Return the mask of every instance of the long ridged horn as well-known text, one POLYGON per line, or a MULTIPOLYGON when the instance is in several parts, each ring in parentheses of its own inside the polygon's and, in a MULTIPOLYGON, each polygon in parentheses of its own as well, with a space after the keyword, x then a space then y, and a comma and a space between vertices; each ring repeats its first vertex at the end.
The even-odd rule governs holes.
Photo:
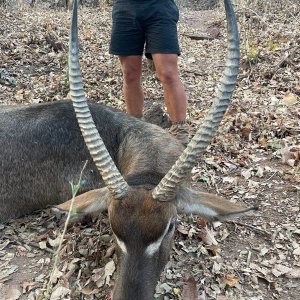
POLYGON ((114 163, 101 138, 92 118, 90 110, 86 101, 82 78, 80 70, 78 50, 77 5, 77 0, 74 0, 73 6, 70 37, 69 52, 69 74, 70 88, 73 106, 76 114, 77 120, 86 144, 93 159, 102 177, 105 184, 115 199, 123 199, 128 193, 129 186, 122 176, 114 163))
POLYGON ((240 54, 239 51, 239 38, 237 22, 233 7, 230 0, 224 0, 227 23, 227 55, 225 68, 217 88, 216 99, 204 120, 202 127, 199 129, 182 154, 176 162, 153 191, 152 196, 160 201, 169 201, 173 199, 179 184, 187 178, 194 164, 197 160, 202 152, 204 152, 206 148, 209 144, 214 134, 218 128, 225 112, 229 105, 232 94, 236 83, 238 72, 240 54))

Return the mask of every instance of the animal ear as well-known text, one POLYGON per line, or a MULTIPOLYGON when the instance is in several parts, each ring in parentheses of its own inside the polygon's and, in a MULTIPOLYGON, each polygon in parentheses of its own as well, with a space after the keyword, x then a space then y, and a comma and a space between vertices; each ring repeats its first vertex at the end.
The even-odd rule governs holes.
MULTIPOLYGON (((97 213, 107 210, 109 196, 109 192, 107 188, 105 186, 104 188, 92 190, 75 197, 73 205, 73 209, 75 209, 78 214, 84 214, 97 215, 97 213)), ((54 207, 54 210, 65 211, 69 211, 72 199, 54 207)))
POLYGON ((213 194, 201 192, 196 191, 190 188, 184 187, 185 188, 180 188, 177 194, 176 199, 177 212, 187 214, 196 214, 201 216, 207 219, 220 219, 236 217, 243 215, 250 211, 256 210, 258 207, 246 207, 242 205, 233 203, 213 194))

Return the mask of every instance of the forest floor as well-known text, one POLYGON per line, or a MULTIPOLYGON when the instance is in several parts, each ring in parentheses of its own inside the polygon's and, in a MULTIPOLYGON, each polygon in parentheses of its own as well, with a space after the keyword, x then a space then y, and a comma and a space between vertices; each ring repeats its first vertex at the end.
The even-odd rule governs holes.
MULTIPOLYGON (((268 11, 264 14, 260 14, 251 9, 238 9, 242 57, 239 77, 232 103, 216 136, 201 160, 195 164, 193 171, 193 185, 199 189, 217 193, 230 200, 258 206, 260 210, 253 216, 232 221, 209 224, 209 232, 214 236, 209 238, 203 234, 201 220, 194 216, 179 216, 172 255, 157 286, 157 297, 164 299, 202 300, 207 299, 227 300, 300 299, 300 45, 299 6, 293 11, 268 11)), ((0 8, 0 105, 12 104, 17 105, 59 100, 68 97, 67 55, 70 14, 66 12, 48 9, 42 6, 31 8, 26 6, 20 9, 0 8)), ((0 226, 0 298, 8 300, 19 299, 41 299, 48 282, 55 252, 61 235, 63 221, 47 209, 0 226)), ((216 83, 224 67, 226 39, 226 23, 222 8, 212 11, 182 11, 179 26, 179 32, 182 54, 179 60, 180 74, 188 96, 188 119, 192 135, 200 125, 213 99, 216 83)), ((59 268, 56 272, 51 299, 109 299, 114 280, 116 261, 113 240, 107 217, 103 215, 87 224, 72 225, 67 231, 60 254, 59 268)), ((81 66, 87 95, 90 100, 104 103, 124 110, 121 72, 118 60, 107 53, 111 24, 111 7, 97 8, 82 8, 79 15, 79 27, 81 66)), ((143 84, 147 107, 157 103, 162 105, 162 87, 144 60, 143 84)))

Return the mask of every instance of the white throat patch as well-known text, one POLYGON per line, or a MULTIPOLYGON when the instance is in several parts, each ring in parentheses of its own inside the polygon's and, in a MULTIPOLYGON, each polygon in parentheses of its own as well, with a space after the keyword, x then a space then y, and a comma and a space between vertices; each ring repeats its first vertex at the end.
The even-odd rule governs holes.
POLYGON ((169 228, 171 221, 170 219, 163 233, 160 237, 159 239, 152 243, 148 245, 145 251, 145 254, 148 256, 153 256, 158 250, 159 249, 163 239, 165 236, 169 228))
MULTIPOLYGON (((145 254, 148 256, 153 256, 159 249, 163 240, 167 233, 168 232, 171 221, 170 219, 162 235, 154 242, 150 244, 146 247, 145 254)), ((127 248, 124 242, 121 240, 115 235, 115 238, 117 243, 121 250, 124 254, 128 254, 127 248)), ((174 229, 175 231, 175 227, 174 225, 174 229)))
POLYGON ((127 248, 124 242, 117 238, 119 237, 115 236, 116 240, 117 243, 121 250, 124 254, 127 254, 127 248))

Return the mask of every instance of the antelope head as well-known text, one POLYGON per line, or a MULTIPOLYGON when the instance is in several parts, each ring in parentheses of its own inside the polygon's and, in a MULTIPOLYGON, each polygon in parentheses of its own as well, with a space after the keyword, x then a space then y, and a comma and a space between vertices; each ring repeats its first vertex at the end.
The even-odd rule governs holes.
MULTIPOLYGON (((155 286, 159 278, 160 273, 168 259, 170 252, 175 228, 176 216, 181 213, 193 213, 209 219, 215 219, 235 216, 244 213, 254 208, 249 208, 229 202, 217 196, 206 193, 197 192, 187 186, 188 177, 194 164, 210 142, 219 125, 228 106, 237 78, 239 62, 239 41, 236 17, 230 0, 224 0, 226 10, 228 37, 226 66, 218 86, 216 98, 202 125, 176 162, 166 174, 139 174, 140 178, 123 178, 109 154, 94 124, 85 98, 78 57, 77 18, 77 0, 74 0, 70 41, 69 65, 70 86, 73 104, 81 131, 91 155, 105 183, 105 187, 100 189, 91 191, 76 197, 75 204, 78 212, 97 214, 97 212, 107 209, 111 226, 120 252, 119 276, 116 283, 113 295, 113 300, 147 300, 154 299, 155 286)), ((57 207, 63 210, 69 209, 69 201, 57 207)))

